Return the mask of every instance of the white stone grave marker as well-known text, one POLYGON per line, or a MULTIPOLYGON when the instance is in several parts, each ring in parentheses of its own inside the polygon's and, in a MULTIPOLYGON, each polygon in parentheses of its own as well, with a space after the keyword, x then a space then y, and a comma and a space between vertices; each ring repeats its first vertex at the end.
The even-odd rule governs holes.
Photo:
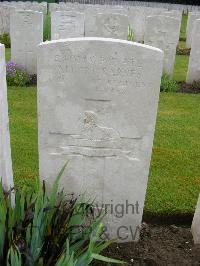
POLYGON ((53 40, 70 38, 77 37, 84 37, 84 14, 79 12, 71 11, 56 11, 51 13, 51 39, 53 40))
POLYGON ((191 50, 189 59, 189 63, 187 77, 187 81, 188 83, 192 83, 194 81, 200 81, 200 19, 199 19, 195 21, 193 30, 192 35, 192 39, 191 50))
POLYGON ((147 18, 146 29, 145 34, 144 43, 160 49, 164 51, 164 59, 163 72, 171 76, 172 76, 173 72, 176 53, 176 47, 178 42, 179 36, 179 32, 180 28, 179 24, 179 20, 171 17, 159 16, 152 16, 147 18))
POLYGON ((85 26, 85 36, 88 37, 98 37, 122 39, 127 40, 129 23, 128 16, 120 14, 107 12, 105 13, 99 13, 91 15, 89 19, 87 15, 86 17, 85 26))
POLYGON ((12 161, 11 158, 10 138, 9 127, 8 109, 7 94, 6 74, 5 53, 5 49, 4 45, 0 44, 0 177, 2 180, 3 187, 5 191, 9 191, 14 186, 13 181, 12 161))
POLYGON ((37 45, 43 41, 43 13, 39 12, 31 11, 17 11, 11 14, 11 30, 10 28, 11 33, 11 60, 15 63, 24 68, 28 73, 33 74, 37 74, 37 68, 36 51, 37 45))
POLYGON ((186 46, 187 48, 191 48, 192 38, 192 33, 194 26, 194 22, 198 19, 200 19, 200 12, 196 13, 192 12, 189 12, 188 17, 186 31, 186 46))
POLYGON ((106 220, 110 237, 119 237, 121 241, 127 241, 138 240, 138 233, 133 237, 141 224, 146 190, 151 156, 160 86, 163 58, 163 52, 156 48, 127 41, 105 38, 92 38, 76 38, 64 40, 46 42, 38 46, 38 111, 39 133, 39 160, 40 178, 46 181, 50 187, 65 162, 69 160, 68 166, 62 177, 60 186, 64 188, 66 193, 84 194, 94 200, 101 206, 107 204, 113 207, 113 212, 109 211, 106 220))

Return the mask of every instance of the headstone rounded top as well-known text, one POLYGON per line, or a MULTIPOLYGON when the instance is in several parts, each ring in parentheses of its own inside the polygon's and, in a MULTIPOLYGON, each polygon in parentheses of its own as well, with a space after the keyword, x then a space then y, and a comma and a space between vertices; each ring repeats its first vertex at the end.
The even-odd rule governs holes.
POLYGON ((42 12, 40 11, 28 10, 24 10, 19 9, 15 10, 15 13, 20 13, 29 14, 33 14, 38 13, 42 14, 42 12))
POLYGON ((118 39, 109 38, 93 37, 80 37, 76 38, 71 38, 63 39, 48 41, 43 42, 38 45, 38 47, 40 47, 58 44, 60 43, 77 42, 97 42, 97 41, 101 42, 105 42, 118 43, 125 44, 130 46, 142 48, 147 49, 161 53, 163 53, 164 52, 160 49, 155 47, 149 46, 151 45, 142 44, 130 41, 118 39))
POLYGON ((169 21, 171 18, 171 21, 179 21, 179 19, 177 18, 172 17, 169 15, 164 16, 166 15, 162 16, 164 15, 150 15, 152 16, 148 16, 147 19, 159 19, 159 18, 163 20, 165 18, 167 18, 169 21))

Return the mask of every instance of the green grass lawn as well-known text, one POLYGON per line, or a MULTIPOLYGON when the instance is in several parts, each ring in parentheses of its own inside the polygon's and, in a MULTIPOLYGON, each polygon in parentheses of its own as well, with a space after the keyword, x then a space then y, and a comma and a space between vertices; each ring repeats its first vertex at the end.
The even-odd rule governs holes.
POLYGON ((11 57, 11 49, 6 48, 5 54, 6 60, 7 61, 9 61, 11 57))
POLYGON ((183 15, 182 17, 181 30, 180 35, 180 39, 185 41, 186 37, 186 32, 187 22, 188 16, 187 15, 183 15))
POLYGON ((200 189, 200 140, 199 136, 200 128, 200 95, 196 95, 165 93, 161 93, 159 107, 153 152, 148 189, 145 210, 154 213, 164 214, 169 213, 191 213, 194 209, 200 189))
MULTIPOLYGON (((157 123, 150 174, 146 204, 145 208, 148 212, 161 214, 172 213, 189 213, 193 212, 200 189, 200 140, 199 136, 200 128, 200 95, 173 94, 161 93, 157 123)), ((37 137, 36 88, 9 88, 8 92, 12 153, 15 182, 18 186, 26 185, 28 189, 32 189, 36 183, 38 175, 38 160, 37 137)))
POLYGON ((186 29, 188 16, 187 15, 183 15, 182 18, 182 22, 181 26, 180 37, 181 39, 185 39, 186 37, 186 29))
POLYGON ((27 188, 33 188, 35 181, 38 176, 38 160, 37 137, 37 123, 36 100, 36 88, 9 88, 8 92, 9 108, 10 130, 11 136, 12 154, 13 166, 14 170, 15 182, 18 186, 27 185, 27 188))
POLYGON ((51 40, 51 19, 50 15, 46 15, 44 19, 44 26, 43 39, 44 41, 49 40, 51 40))
POLYGON ((180 81, 185 81, 186 79, 187 72, 189 60, 189 56, 185 55, 176 55, 176 58, 174 68, 174 74, 173 78, 177 81, 179 82, 180 81))

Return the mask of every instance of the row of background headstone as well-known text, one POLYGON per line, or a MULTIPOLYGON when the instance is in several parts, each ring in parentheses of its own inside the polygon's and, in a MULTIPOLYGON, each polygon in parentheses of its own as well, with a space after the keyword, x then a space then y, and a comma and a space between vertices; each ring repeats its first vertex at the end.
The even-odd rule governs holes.
MULTIPOLYGON (((90 9, 86 17, 86 22, 84 19, 83 14, 70 11, 71 12, 52 12, 52 21, 51 25, 52 31, 52 39, 63 39, 75 37, 100 37, 113 38, 127 40, 128 25, 133 23, 128 19, 131 18, 135 19, 135 7, 131 13, 130 18, 122 12, 122 14, 118 13, 120 10, 116 9, 99 13, 99 9, 90 9)), ((43 16, 41 12, 27 11, 16 11, 11 14, 11 27, 10 31, 11 39, 11 57, 12 61, 25 68, 30 74, 36 74, 36 47, 43 39, 43 16)), ((142 34, 141 39, 146 41, 144 43, 162 49, 165 53, 165 57, 164 72, 170 75, 173 75, 173 70, 177 45, 179 37, 181 21, 181 17, 178 19, 171 17, 165 17, 163 10, 158 9, 158 10, 152 8, 150 15, 154 10, 159 12, 154 14, 163 14, 163 16, 142 17, 141 12, 136 18, 135 25, 141 26, 142 22, 148 18, 150 27, 146 27, 149 32, 145 32, 145 25, 140 34, 142 34)))
POLYGON ((172 4, 170 3, 148 2, 138 1, 124 1, 114 0, 116 1, 110 0, 67 0, 62 3, 71 3, 90 4, 98 4, 105 5, 103 4, 116 5, 135 6, 153 7, 160 8, 166 8, 169 10, 179 10, 184 12, 185 13, 193 11, 200 11, 200 6, 194 5, 172 4))
POLYGON ((5 5, 17 8, 23 10, 31 10, 35 11, 42 12, 45 14, 47 13, 47 2, 39 2, 41 3, 34 1, 33 2, 29 1, 24 2, 22 1, 3 1, 5 2, 1 2, 0 5, 1 7, 1 5, 5 5))
MULTIPOLYGON (((138 15, 140 18, 141 27, 145 28, 144 27, 144 24, 141 18, 145 15, 143 13, 145 8, 147 11, 149 7, 149 9, 158 10, 158 12, 164 11, 175 12, 177 9, 177 13, 179 11, 178 8, 171 10, 168 5, 162 5, 158 8, 155 8, 155 6, 150 4, 146 6, 142 4, 139 8, 137 5, 133 5, 132 3, 137 4, 137 2, 117 1, 114 1, 110 2, 110 7, 111 7, 113 3, 113 8, 117 8, 117 13, 122 13, 124 14, 125 9, 132 9, 134 6, 136 11, 137 8, 138 15), (121 9, 124 8, 124 11, 121 9), (154 6, 154 9, 153 7, 149 6, 154 6), (115 4, 118 3, 118 5, 115 4), (163 8, 160 7, 163 6, 163 8)), ((68 10, 71 8, 80 12, 86 12, 84 11, 90 8, 90 6, 94 7, 94 5, 88 4, 78 4, 77 2, 73 4, 72 2, 67 2, 69 3, 64 3, 56 4, 54 3, 49 5, 49 11, 50 13, 54 11, 64 10, 68 10)), ((191 37, 193 28, 193 24, 195 20, 200 18, 200 7, 198 6, 193 7, 195 8, 188 8, 187 11, 193 10, 193 12, 189 12, 188 16, 188 20, 186 32, 187 39, 186 42, 186 46, 191 49, 191 37)), ((109 2, 108 0, 107 4, 98 4, 98 1, 95 5, 96 8, 99 8, 99 13, 101 13, 101 8, 102 10, 104 9, 103 13, 107 12, 107 7, 109 7, 109 2)), ((140 33, 137 33, 137 28, 136 26, 135 33, 135 37, 137 41, 142 41, 144 40, 144 36, 140 36, 139 37, 140 33)), ((148 16, 155 15, 160 15, 154 11, 152 14, 149 12, 148 16)), ((183 11, 182 7, 181 9, 180 7, 181 12, 183 11)), ((80 2, 84 3, 84 1, 80 1, 80 2)), ((146 3, 142 2, 140 2, 144 4, 146 3)))
POLYGON ((9 33, 10 31, 10 17, 11 13, 15 11, 15 9, 26 10, 31 10, 41 12, 43 12, 43 14, 47 14, 47 3, 45 2, 40 3, 36 2, 15 2, 17 1, 9 2, 5 1, 0 3, 0 35, 4 33, 9 33))
MULTIPOLYGON (((190 5, 173 4, 167 3, 148 2, 132 1, 122 1, 102 0, 67 0, 65 3, 61 1, 60 5, 62 5, 70 3, 91 4, 97 4, 104 5, 108 4, 110 5, 131 6, 141 6, 148 7, 165 8, 169 10, 179 10, 185 13, 191 12, 194 11, 200 11, 200 6, 190 5)), ((39 2, 32 2, 28 1, 24 2, 20 1, 15 1, 7 2, 9 1, 5 1, 0 3, 0 5, 2 4, 11 5, 9 6, 19 7, 25 10, 30 9, 30 10, 39 11, 46 13, 47 11, 47 3, 45 2, 37 3, 39 2)), ((50 7, 54 5, 54 6, 59 4, 51 3, 49 5, 50 7)))
MULTIPOLYGON (((165 53, 165 57, 164 70, 167 74, 172 75, 176 51, 176 47, 180 30, 181 21, 181 17, 179 18, 179 13, 172 13, 173 11, 168 12, 164 9, 159 8, 137 7, 129 7, 94 5, 66 4, 56 4, 51 7, 59 8, 67 8, 67 10, 76 10, 88 12, 88 17, 85 30, 86 35, 70 36, 61 36, 55 37, 57 33, 52 32, 53 39, 59 39, 61 38, 89 36, 118 38, 119 39, 126 39, 127 33, 126 29, 128 28, 128 21, 125 16, 129 11, 129 19, 133 17, 133 21, 129 21, 130 25, 134 25, 135 41, 145 41, 145 43, 162 49, 165 53), (107 17, 111 16, 118 24, 120 23, 123 30, 120 35, 118 31, 116 36, 110 35, 106 35, 104 29, 100 26, 107 20, 105 13, 107 13, 107 17), (155 17, 155 21, 154 26, 148 27, 148 29, 145 33, 145 21, 147 16, 161 15, 175 17, 172 19, 166 19, 155 17), (97 22, 93 20, 98 12, 102 13, 100 17, 99 23, 95 24, 97 22), (165 31, 166 35, 164 38, 159 35, 159 28, 162 27, 162 32, 165 31), (141 32, 137 32, 137 27, 139 24, 139 31, 143 28, 141 32), (174 18, 178 18, 180 19, 179 23, 174 18), (111 14, 111 12, 118 14, 119 15, 111 14), (112 8, 109 12, 108 7, 112 8), (168 25, 164 25, 168 22, 168 25)), ((12 22, 13 27, 11 37, 11 43, 13 43, 11 51, 11 57, 14 62, 26 68, 29 73, 36 73, 36 61, 34 49, 38 43, 42 42, 43 26, 43 18, 39 13, 35 15, 36 18, 34 23, 30 22, 34 20, 34 14, 30 11, 29 13, 23 12, 17 14, 23 14, 23 19, 18 21, 16 15, 14 22, 12 22), (33 27, 32 29, 28 29, 26 35, 22 29, 27 25, 27 20, 33 27), (33 16, 32 17, 29 22, 29 16, 33 16), (33 24, 37 24, 37 27, 33 24)), ((52 30, 58 21, 58 16, 52 20, 52 30)), ((189 14, 188 24, 190 24, 194 21, 189 18, 194 14, 189 14)), ((187 27, 187 33, 189 28, 194 28, 190 26, 187 27)), ((149 23, 154 20, 149 18, 149 23)), ((79 19, 81 19, 80 13, 78 13, 79 19)), ((191 32, 187 34, 190 36, 191 32)), ((148 24, 152 26, 152 23, 148 24)), ((13 11, 11 6, 11 10, 13 11)))
POLYGON ((101 8, 91 8, 85 13, 86 17, 84 24, 84 15, 85 14, 73 11, 56 11, 51 13, 52 20, 51 25, 51 39, 62 39, 76 37, 98 37, 122 39, 127 40, 127 29, 130 24, 134 33, 134 41, 144 41, 144 43, 163 50, 165 54, 164 72, 172 76, 173 72, 177 43, 178 45, 181 24, 182 14, 180 11, 172 11, 166 12, 165 9, 147 8, 139 8, 133 7, 128 9, 124 8, 106 8, 105 10, 101 8), (73 25, 69 22, 73 20, 74 21, 73 25))

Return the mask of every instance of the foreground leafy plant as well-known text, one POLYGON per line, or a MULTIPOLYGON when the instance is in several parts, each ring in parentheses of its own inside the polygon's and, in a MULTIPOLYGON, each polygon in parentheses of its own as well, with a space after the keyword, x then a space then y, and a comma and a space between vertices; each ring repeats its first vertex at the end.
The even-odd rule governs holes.
POLYGON ((67 199, 62 191, 58 193, 58 187, 60 178, 66 166, 64 166, 55 181, 50 193, 47 193, 45 184, 39 186, 39 189, 31 194, 23 191, 15 190, 15 203, 13 208, 13 190, 5 194, 1 183, 0 191, 0 265, 15 266, 28 265, 26 266, 43 265, 48 266, 52 265, 59 266, 78 266, 89 265, 95 259, 104 261, 110 263, 122 263, 122 262, 99 255, 112 241, 102 240, 101 237, 103 233, 104 227, 101 222, 103 216, 94 216, 93 211, 92 204, 88 202, 81 203, 71 195, 67 199))
POLYGON ((160 91, 165 92, 176 92, 178 88, 176 81, 172 80, 169 75, 165 74, 163 74, 161 80, 160 91))

